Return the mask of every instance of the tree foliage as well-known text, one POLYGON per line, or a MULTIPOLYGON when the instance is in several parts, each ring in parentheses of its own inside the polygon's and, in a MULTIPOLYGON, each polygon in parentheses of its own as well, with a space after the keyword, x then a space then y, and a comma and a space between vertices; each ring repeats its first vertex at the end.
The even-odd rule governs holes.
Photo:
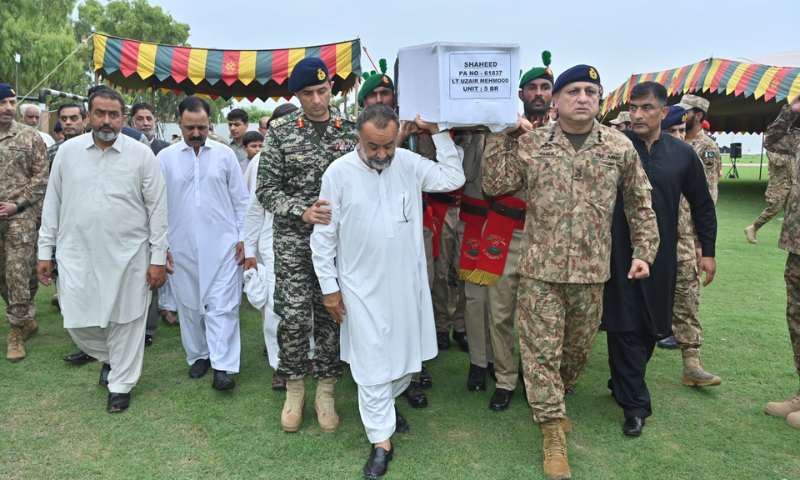
MULTIPOLYGON (((79 44, 74 31, 71 15, 77 0, 3 0, 0 12, 0 80, 15 84, 15 70, 14 53, 22 55, 19 67, 19 94, 27 94, 49 73, 59 65, 79 44)), ((76 55, 62 65, 41 87, 70 91, 84 91, 91 80, 86 73, 90 66, 85 63, 86 56, 76 55)), ((90 51, 90 46, 82 49, 90 51)), ((38 94, 38 89, 33 95, 38 94)))
POLYGON ((247 112, 249 119, 249 123, 253 124, 257 124, 261 118, 266 117, 264 116, 271 117, 272 115, 272 110, 263 109, 255 105, 251 105, 247 107, 238 106, 247 112))

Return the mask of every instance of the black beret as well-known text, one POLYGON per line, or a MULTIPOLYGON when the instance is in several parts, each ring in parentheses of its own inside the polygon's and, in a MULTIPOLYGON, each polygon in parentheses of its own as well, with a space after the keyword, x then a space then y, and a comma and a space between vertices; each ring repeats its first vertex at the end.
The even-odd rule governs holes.
POLYGON ((575 82, 589 82, 601 86, 599 74, 596 69, 588 65, 578 65, 565 70, 557 79, 553 88, 553 93, 555 93, 568 84, 575 82))
POLYGON ((314 57, 308 57, 299 61, 294 68, 289 78, 289 89, 293 92, 297 92, 307 87, 319 85, 330 81, 329 71, 325 63, 322 59, 314 57))

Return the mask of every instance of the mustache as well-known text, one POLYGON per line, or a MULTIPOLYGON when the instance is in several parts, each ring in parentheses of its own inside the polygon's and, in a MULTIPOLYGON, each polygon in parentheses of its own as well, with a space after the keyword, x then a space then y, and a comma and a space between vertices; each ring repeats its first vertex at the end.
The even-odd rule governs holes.
POLYGON ((193 141, 201 141, 203 140, 201 136, 193 136, 188 138, 190 139, 188 140, 193 141))
POLYGON ((112 128, 111 124, 103 124, 98 128, 102 129, 106 128, 108 129, 112 129, 113 131, 113 126, 112 128))

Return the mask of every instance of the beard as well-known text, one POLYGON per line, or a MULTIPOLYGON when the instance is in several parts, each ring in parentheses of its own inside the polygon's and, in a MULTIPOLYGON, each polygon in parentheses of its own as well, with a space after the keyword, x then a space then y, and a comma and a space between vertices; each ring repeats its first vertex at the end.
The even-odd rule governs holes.
POLYGON ((696 116, 692 115, 691 117, 687 119, 686 124, 686 132, 690 131, 694 128, 695 124, 695 120, 696 116))
POLYGON ((142 127, 140 130, 140 132, 147 136, 149 138, 153 133, 153 129, 150 127, 142 127))
POLYGON ((544 101, 542 97, 535 97, 529 102, 524 102, 524 111, 526 115, 530 118, 541 117, 545 115, 549 110, 548 104, 544 101), (541 107, 534 107, 532 103, 536 100, 540 100, 544 106, 541 107))
POLYGON ((377 157, 371 157, 367 155, 366 150, 362 147, 360 152, 364 159, 366 164, 370 167, 378 171, 382 171, 386 168, 392 163, 394 156, 388 156, 385 158, 381 159, 377 157))
POLYGON ((92 131, 94 135, 102 141, 106 142, 110 142, 115 140, 119 136, 119 131, 114 129, 109 125, 103 125, 99 128, 95 129, 97 128, 92 127, 92 131), (109 133, 101 130, 103 128, 112 128, 113 131, 109 133))

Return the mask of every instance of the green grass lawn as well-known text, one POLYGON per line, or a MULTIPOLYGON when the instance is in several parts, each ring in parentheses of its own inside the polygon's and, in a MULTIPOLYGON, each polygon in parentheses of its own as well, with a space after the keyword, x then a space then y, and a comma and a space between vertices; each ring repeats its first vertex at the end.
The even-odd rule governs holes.
MULTIPOLYGON (((359 478, 370 448, 358 415, 355 385, 348 372, 336 388, 337 406, 343 424, 336 434, 321 434, 313 412, 314 381, 309 381, 305 424, 298 434, 283 434, 278 423, 284 395, 269 389, 272 372, 261 352, 263 345, 259 315, 248 305, 242 308, 242 364, 235 391, 221 393, 210 389, 211 379, 189 380, 178 328, 159 327, 153 347, 146 349, 143 375, 133 393, 131 410, 115 416, 105 413, 107 391, 97 385, 100 364, 73 367, 61 359, 75 350, 56 310, 48 304, 53 290, 44 287, 37 297, 40 332, 25 344, 29 357, 17 365, 0 360, 0 478, 54 478, 59 479, 142 478, 359 478)), ((785 289, 782 275, 786 253, 776 248, 781 223, 777 219, 759 231, 759 245, 747 244, 742 230, 763 210, 766 181, 758 181, 758 168, 740 168, 742 179, 721 181, 719 204, 718 272, 715 282, 705 289, 700 318, 705 328, 704 362, 708 370, 724 378, 720 387, 695 389, 682 386, 680 352, 656 350, 647 376, 655 408, 642 437, 631 440, 621 434, 622 415, 606 388, 608 373, 605 334, 599 334, 577 393, 567 399, 567 410, 575 429, 567 444, 574 479, 800 479, 800 432, 763 413, 766 402, 793 396, 798 387, 785 320, 785 289)), ((395 437, 396 452, 387 479, 543 479, 541 439, 519 385, 510 410, 500 414, 487 409, 493 386, 485 394, 465 391, 469 356, 453 348, 427 364, 435 385, 429 392, 430 407, 413 411, 401 397, 397 404, 411 424, 411 433, 395 437)), ((9 328, 3 321, 0 333, 5 339, 9 328)))

